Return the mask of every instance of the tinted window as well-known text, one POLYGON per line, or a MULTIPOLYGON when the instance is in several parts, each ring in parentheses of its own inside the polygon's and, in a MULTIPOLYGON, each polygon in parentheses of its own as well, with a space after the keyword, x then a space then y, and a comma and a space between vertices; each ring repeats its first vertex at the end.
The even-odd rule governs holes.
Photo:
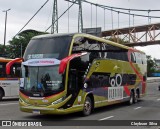
POLYGON ((136 57, 134 52, 132 52, 131 55, 131 61, 134 63, 136 63, 136 57))
POLYGON ((6 71, 5 73, 6 67, 5 69, 6 63, 0 63, 0 77, 6 77, 6 71))
POLYGON ((145 56, 145 54, 141 54, 142 56, 142 60, 143 64, 147 64, 146 54, 145 56))
POLYGON ((135 53, 136 61, 136 63, 141 64, 142 64, 142 57, 141 53, 137 52, 133 52, 135 53))
POLYGON ((87 55, 82 57, 82 60, 92 62, 94 59, 99 58, 100 58, 101 49, 101 45, 98 41, 91 39, 83 37, 79 37, 77 38, 76 38, 74 42, 73 47, 72 53, 87 52, 88 52, 87 55))
POLYGON ((0 76, 1 78, 10 77, 8 78, 16 77, 20 77, 21 64, 19 63, 12 64, 14 65, 11 67, 11 74, 7 76, 6 73, 6 64, 8 63, 0 63, 0 76))
POLYGON ((73 53, 76 52, 81 52, 85 51, 89 53, 90 53, 89 58, 92 62, 94 60, 92 59, 99 58, 106 58, 119 60, 128 61, 128 57, 127 54, 128 50, 126 49, 121 48, 108 44, 101 42, 91 39, 89 39, 84 37, 80 37, 76 39, 73 46, 73 53))
POLYGON ((60 60, 64 58, 68 55, 70 45, 72 37, 70 36, 62 36, 60 37, 43 38, 35 39, 31 40, 26 49, 24 56, 24 60, 30 59, 41 58, 53 58, 60 59, 60 60))
POLYGON ((102 54, 106 56, 106 58, 120 60, 124 61, 128 61, 128 57, 127 54, 128 50, 126 49, 121 48, 114 46, 113 46, 109 44, 105 44, 105 48, 104 53, 106 54, 102 54))

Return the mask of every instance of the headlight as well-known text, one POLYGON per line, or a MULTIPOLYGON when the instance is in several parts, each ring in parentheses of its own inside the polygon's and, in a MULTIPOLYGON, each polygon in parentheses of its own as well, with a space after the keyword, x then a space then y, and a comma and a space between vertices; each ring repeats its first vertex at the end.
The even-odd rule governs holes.
POLYGON ((24 103, 26 103, 20 98, 19 97, 19 102, 24 103))
POLYGON ((53 102, 52 101, 52 105, 57 104, 61 102, 66 98, 64 97, 61 98, 53 102))

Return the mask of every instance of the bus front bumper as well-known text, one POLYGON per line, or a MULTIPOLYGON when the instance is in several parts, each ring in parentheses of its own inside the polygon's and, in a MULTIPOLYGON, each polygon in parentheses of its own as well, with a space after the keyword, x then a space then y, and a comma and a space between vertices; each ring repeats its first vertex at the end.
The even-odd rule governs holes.
POLYGON ((83 110, 83 106, 81 105, 77 105, 79 106, 75 106, 65 109, 63 109, 59 108, 61 109, 50 108, 44 107, 40 107, 26 106, 20 106, 20 110, 23 112, 26 112, 36 114, 66 114, 75 112, 82 111, 83 110))

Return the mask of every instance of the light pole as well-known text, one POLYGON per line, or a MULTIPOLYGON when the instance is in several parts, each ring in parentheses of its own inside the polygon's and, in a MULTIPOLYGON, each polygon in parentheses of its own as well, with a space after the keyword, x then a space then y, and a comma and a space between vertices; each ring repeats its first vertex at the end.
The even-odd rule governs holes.
POLYGON ((7 12, 11 10, 12 9, 9 9, 2 11, 5 12, 5 24, 4 37, 4 55, 5 53, 5 48, 6 36, 6 31, 7 19, 7 12))

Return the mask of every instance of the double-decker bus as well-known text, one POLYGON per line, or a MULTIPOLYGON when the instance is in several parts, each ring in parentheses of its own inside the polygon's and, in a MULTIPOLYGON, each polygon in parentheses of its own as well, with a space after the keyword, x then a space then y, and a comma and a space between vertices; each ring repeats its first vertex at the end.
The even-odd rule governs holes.
POLYGON ((10 70, 10 75, 7 75, 6 72, 6 64, 14 59, 0 58, 0 99, 1 101, 3 97, 17 97, 18 99, 19 91, 19 80, 20 76, 21 62, 18 62, 20 61, 14 63, 14 66, 13 64, 10 70))
POLYGON ((145 95, 146 87, 146 70, 147 66, 145 53, 129 47, 98 37, 87 34, 58 34, 50 35, 46 35, 38 36, 31 39, 25 51, 22 64, 22 76, 20 84, 19 102, 21 111, 25 112, 41 114, 66 114, 81 111, 85 115, 90 115, 94 108, 95 108, 122 102, 127 101, 131 104, 136 103, 141 97, 145 95))

